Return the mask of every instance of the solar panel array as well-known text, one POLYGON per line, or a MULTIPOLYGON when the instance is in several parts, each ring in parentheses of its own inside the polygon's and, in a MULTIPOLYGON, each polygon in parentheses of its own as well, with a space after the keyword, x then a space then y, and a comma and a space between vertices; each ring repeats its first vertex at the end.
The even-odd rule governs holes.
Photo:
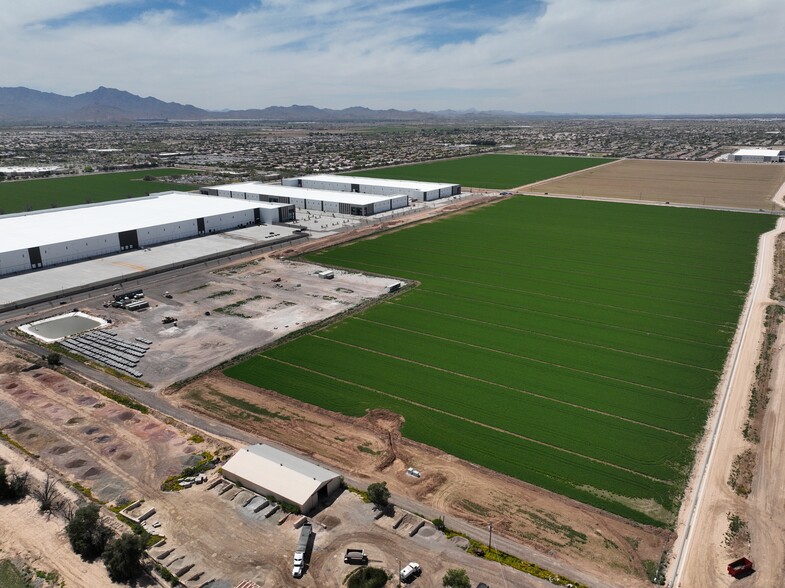
POLYGON ((132 342, 119 338, 115 332, 108 330, 89 331, 59 342, 62 346, 69 350, 119 370, 126 372, 135 377, 141 378, 143 374, 136 369, 139 362, 144 356, 152 342, 146 339, 136 338, 136 342, 132 342))

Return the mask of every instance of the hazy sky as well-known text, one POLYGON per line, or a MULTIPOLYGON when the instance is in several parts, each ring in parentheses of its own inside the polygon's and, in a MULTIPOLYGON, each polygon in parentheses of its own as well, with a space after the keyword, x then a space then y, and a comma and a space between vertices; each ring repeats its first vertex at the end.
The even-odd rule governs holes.
POLYGON ((466 108, 589 113, 736 113, 785 112, 785 0, 212 0, 12 0, 0 13, 0 83, 72 95, 105 86, 211 109, 303 104, 335 108, 353 106, 429 110, 466 108))

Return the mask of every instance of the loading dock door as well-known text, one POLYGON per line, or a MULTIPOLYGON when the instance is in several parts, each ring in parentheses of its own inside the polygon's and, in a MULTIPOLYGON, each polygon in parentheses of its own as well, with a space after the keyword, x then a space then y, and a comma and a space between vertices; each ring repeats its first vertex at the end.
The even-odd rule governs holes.
POLYGON ((260 208, 255 208, 254 211, 254 221, 256 225, 257 225, 261 224, 262 220, 261 219, 261 212, 260 208))
POLYGON ((202 216, 201 218, 197 218, 197 224, 198 234, 202 236, 205 232, 205 220, 202 216))
POLYGON ((136 230, 131 230, 118 233, 120 244, 121 251, 133 249, 139 249, 139 244, 137 232, 136 230))
POLYGON ((351 192, 359 193, 360 191, 360 189, 359 184, 351 184, 351 192))
POLYGON ((32 248, 28 248, 28 255, 31 267, 31 269, 35 269, 43 267, 41 252, 39 247, 34 247, 32 248))

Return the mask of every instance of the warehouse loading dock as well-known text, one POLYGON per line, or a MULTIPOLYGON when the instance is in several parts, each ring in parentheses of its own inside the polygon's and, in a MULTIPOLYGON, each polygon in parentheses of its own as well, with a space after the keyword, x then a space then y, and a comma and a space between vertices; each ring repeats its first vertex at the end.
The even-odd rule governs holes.
POLYGON ((11 215, 0 216, 0 275, 12 274, 145 248, 155 245, 266 223, 271 224, 295 221, 295 206, 280 203, 231 201, 178 192, 165 192, 154 195, 130 200, 11 215))
POLYGON ((241 183, 200 188, 201 193, 205 195, 252 201, 290 204, 299 209, 356 216, 369 216, 409 206, 409 197, 401 191, 382 195, 302 188, 290 185, 275 185, 256 182, 241 183))
POLYGON ((416 201, 430 201, 461 194, 461 186, 456 184, 386 179, 355 176, 347 176, 324 174, 282 179, 282 185, 310 189, 327 190, 372 195, 380 195, 403 194, 416 201))

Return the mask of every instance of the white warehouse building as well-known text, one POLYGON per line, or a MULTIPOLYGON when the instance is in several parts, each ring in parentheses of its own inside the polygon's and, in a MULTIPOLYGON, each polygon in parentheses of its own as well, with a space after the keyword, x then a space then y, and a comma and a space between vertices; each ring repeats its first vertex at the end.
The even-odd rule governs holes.
POLYGON ((207 195, 250 200, 291 204, 297 208, 311 210, 351 215, 368 216, 409 206, 409 197, 400 193, 383 196, 301 188, 256 182, 240 183, 200 188, 201 193, 207 195))
POLYGON ((429 201, 460 194, 462 187, 458 184, 454 184, 401 180, 384 179, 367 177, 322 174, 316 175, 282 179, 282 185, 296 187, 380 195, 403 194, 416 201, 429 201))
POLYGON ((320 466, 265 444, 259 443, 240 450, 223 465, 222 471, 225 478, 263 496, 295 505, 304 513, 308 513, 340 489, 342 480, 338 474, 320 466))
POLYGON ((0 216, 0 275, 4 275, 114 254, 123 251, 148 247, 154 245, 263 223, 272 224, 295 220, 295 209, 291 205, 260 202, 232 201, 179 192, 165 192, 146 197, 50 210, 0 216))
POLYGON ((733 162, 752 163, 772 163, 785 161, 785 150, 757 148, 743 148, 733 152, 728 159, 733 162))

